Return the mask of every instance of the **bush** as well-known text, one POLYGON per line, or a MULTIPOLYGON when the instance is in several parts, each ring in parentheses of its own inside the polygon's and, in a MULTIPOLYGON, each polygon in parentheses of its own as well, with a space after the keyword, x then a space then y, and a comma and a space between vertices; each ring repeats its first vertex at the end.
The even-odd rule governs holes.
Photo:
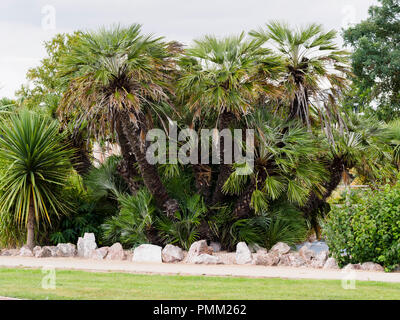
POLYGON ((62 189, 62 196, 72 209, 69 214, 57 217, 51 210, 49 213, 53 223, 49 226, 42 226, 38 232, 38 244, 42 245, 64 243, 77 243, 78 237, 82 237, 87 232, 94 233, 98 244, 103 245, 101 226, 107 218, 118 212, 117 202, 107 197, 98 197, 98 194, 94 194, 83 186, 80 178, 75 174, 70 177, 67 184, 68 186, 62 189))
POLYGON ((279 242, 284 242, 290 245, 294 245, 305 240, 308 230, 306 221, 301 212, 293 205, 277 201, 272 203, 269 209, 260 213, 260 214, 247 219, 238 220, 234 222, 232 219, 232 209, 228 206, 219 208, 218 212, 213 218, 211 224, 212 229, 215 236, 221 243, 224 249, 233 250, 238 242, 243 241, 249 244, 256 244, 269 249, 279 242))
POLYGON ((131 195, 123 194, 118 197, 118 201, 120 205, 120 211, 118 215, 108 218, 102 226, 104 240, 110 244, 118 242, 125 246, 130 247, 149 242, 145 233, 151 228, 154 221, 156 208, 152 201, 152 197, 150 193, 147 189, 144 188, 139 190, 136 195, 131 195))
POLYGON ((176 212, 174 221, 168 218, 163 216, 158 220, 157 227, 160 233, 162 240, 165 244, 177 244, 188 251, 192 243, 198 240, 199 236, 199 227, 204 214, 208 211, 200 195, 197 194, 187 198, 181 205, 181 210, 176 212))
POLYGON ((323 226, 325 235, 332 255, 337 259, 339 265, 343 266, 349 263, 361 263, 371 261, 383 265, 387 271, 393 270, 400 262, 400 184, 393 187, 386 185, 383 190, 365 192, 363 196, 355 195, 349 195, 348 199, 345 204, 333 208, 323 226))

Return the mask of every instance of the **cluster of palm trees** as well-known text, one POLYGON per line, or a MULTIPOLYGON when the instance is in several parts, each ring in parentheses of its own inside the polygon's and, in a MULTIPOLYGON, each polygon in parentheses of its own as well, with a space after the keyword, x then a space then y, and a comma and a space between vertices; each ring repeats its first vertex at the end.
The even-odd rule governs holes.
MULTIPOLYGON (((209 239, 221 240, 215 222, 223 209, 231 226, 247 225, 255 219, 266 217, 279 206, 290 205, 303 215, 305 220, 318 231, 318 217, 327 210, 326 200, 341 181, 352 169, 371 182, 394 174, 395 162, 384 124, 352 114, 341 107, 341 102, 350 84, 349 54, 337 46, 334 31, 325 32, 320 25, 313 24, 303 28, 294 29, 283 23, 273 22, 260 29, 234 36, 222 38, 206 36, 187 48, 177 42, 167 42, 163 39, 142 34, 140 25, 135 24, 129 27, 116 26, 94 32, 82 32, 61 54, 56 68, 61 93, 57 113, 65 139, 76 149, 71 162, 78 173, 84 176, 91 170, 90 147, 92 141, 111 141, 119 144, 122 155, 116 170, 126 183, 129 196, 141 195, 146 188, 158 208, 166 227, 168 221, 178 223, 186 204, 172 193, 168 182, 170 175, 189 174, 194 190, 202 199, 201 219, 196 222, 199 236, 209 239), (150 129, 159 128, 166 130, 170 121, 177 121, 179 128, 255 129, 255 168, 247 175, 237 174, 246 164, 200 164, 186 165, 179 164, 152 165, 146 159, 147 142, 146 135, 150 129)), ((145 227, 149 240, 162 241, 155 235, 154 226, 145 227)), ((35 212, 43 211, 37 195, 31 195, 28 190, 26 194, 34 200, 35 212)), ((223 160, 224 140, 220 139, 221 160, 223 160)), ((17 201, 16 210, 21 206, 11 193, 5 198, 17 201)), ((51 205, 56 202, 49 198, 51 205)))

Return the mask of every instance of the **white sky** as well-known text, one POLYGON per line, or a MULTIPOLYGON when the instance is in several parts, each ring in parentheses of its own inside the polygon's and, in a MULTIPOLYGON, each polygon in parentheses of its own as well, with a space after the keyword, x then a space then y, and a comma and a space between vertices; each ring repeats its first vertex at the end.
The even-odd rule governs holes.
POLYGON ((127 25, 133 23, 142 23, 144 31, 189 44, 191 40, 206 34, 214 34, 219 36, 235 34, 257 28, 272 20, 282 20, 294 25, 302 25, 313 22, 322 23, 326 29, 335 29, 339 31, 348 24, 359 22, 367 17, 369 5, 376 4, 375 0, 235 0, 0 0, 0 96, 14 97, 14 92, 26 83, 25 74, 29 68, 36 66, 45 55, 43 42, 51 39, 54 34, 74 31, 78 29, 94 29, 116 23, 127 25))

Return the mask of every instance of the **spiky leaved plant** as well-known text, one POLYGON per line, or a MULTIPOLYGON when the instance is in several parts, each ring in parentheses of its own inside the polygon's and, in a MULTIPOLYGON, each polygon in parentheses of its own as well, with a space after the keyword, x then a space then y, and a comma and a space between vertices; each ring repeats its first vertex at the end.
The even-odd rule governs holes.
POLYGON ((66 181, 71 169, 70 159, 73 152, 63 142, 64 137, 59 134, 59 128, 57 122, 28 111, 23 111, 18 114, 10 116, 10 118, 2 121, 0 128, 0 161, 5 171, 0 186, 4 193, 0 200, 0 212, 12 212, 19 225, 25 225, 27 229, 27 237, 26 244, 33 249, 35 236, 34 234, 35 224, 46 222, 51 223, 49 212, 50 207, 57 215, 68 211, 68 206, 58 192, 66 181))

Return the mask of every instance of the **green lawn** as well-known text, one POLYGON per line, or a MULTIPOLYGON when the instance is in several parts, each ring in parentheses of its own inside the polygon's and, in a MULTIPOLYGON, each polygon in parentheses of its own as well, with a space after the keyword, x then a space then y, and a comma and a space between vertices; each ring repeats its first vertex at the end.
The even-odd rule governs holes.
POLYGON ((56 272, 56 290, 46 290, 41 288, 43 273, 38 269, 0 269, 0 296, 4 296, 31 299, 400 299, 400 283, 356 282, 356 290, 343 290, 340 281, 324 280, 257 279, 217 277, 182 276, 138 275, 122 273, 101 273, 78 271, 65 271, 60 270, 56 272))

